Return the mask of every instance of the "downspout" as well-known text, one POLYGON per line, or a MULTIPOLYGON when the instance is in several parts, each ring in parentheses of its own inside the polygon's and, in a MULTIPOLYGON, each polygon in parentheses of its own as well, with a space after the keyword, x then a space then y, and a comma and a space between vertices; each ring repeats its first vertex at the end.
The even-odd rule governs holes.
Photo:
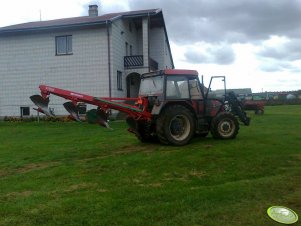
POLYGON ((109 22, 111 22, 107 20, 106 23, 107 31, 107 35, 108 51, 108 68, 109 84, 109 95, 110 99, 112 97, 111 82, 111 57, 110 59, 111 55, 110 40, 109 22))
POLYGON ((150 62, 150 15, 148 11, 148 33, 147 31, 148 37, 148 71, 149 73, 151 68, 150 65, 151 67, 150 62))

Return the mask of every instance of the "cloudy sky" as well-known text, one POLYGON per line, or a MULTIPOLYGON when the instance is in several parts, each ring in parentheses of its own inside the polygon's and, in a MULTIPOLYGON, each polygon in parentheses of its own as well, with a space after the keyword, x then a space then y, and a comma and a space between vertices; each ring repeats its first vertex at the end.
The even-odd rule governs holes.
POLYGON ((252 88, 253 92, 295 90, 301 89, 301 0, 173 0, 104 0, 100 1, 82 0, 16 0, 12 1, 0 0, 0 27, 32 21, 45 20, 82 16, 86 16, 89 4, 100 4, 100 14, 132 10, 162 8, 176 68, 196 69, 207 78, 213 75, 227 75, 227 88, 252 88))

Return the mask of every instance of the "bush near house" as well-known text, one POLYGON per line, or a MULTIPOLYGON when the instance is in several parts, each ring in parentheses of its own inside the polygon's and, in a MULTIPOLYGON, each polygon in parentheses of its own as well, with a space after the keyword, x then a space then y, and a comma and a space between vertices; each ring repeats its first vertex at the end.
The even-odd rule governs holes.
POLYGON ((133 136, 126 132, 125 122, 111 122, 112 130, 106 130, 97 126, 83 123, 67 123, 47 122, 17 123, 0 122, 0 225, 201 225, 212 226, 255 225, 279 225, 266 215, 267 208, 273 205, 284 205, 301 214, 301 153, 300 149, 301 143, 300 135, 301 125, 301 105, 290 106, 267 106, 265 116, 252 115, 252 121, 250 127, 241 127, 237 139, 226 141, 213 140, 210 135, 206 138, 195 138, 189 145, 178 147, 141 143, 133 136))

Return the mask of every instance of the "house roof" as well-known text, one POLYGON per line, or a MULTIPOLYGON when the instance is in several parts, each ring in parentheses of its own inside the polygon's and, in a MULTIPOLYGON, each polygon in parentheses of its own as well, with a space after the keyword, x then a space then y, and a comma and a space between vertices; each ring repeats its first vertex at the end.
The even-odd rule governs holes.
POLYGON ((111 13, 98 16, 86 16, 69 18, 52 20, 44 21, 31 22, 13 25, 0 28, 0 34, 4 34, 24 32, 33 31, 40 31, 44 30, 53 29, 67 28, 98 25, 113 21, 120 18, 134 18, 146 16, 150 16, 157 15, 163 11, 160 9, 147 9, 149 10, 127 11, 128 12, 111 13))
MULTIPOLYGON (((93 27, 110 23, 118 19, 123 19, 131 18, 138 27, 139 25, 138 18, 150 16, 150 26, 163 26, 165 30, 166 36, 167 41, 170 54, 171 54, 167 33, 163 16, 162 10, 157 8, 158 9, 151 9, 132 11, 112 13, 102 15, 98 16, 87 16, 68 18, 52 20, 31 22, 13 25, 0 28, 0 35, 7 36, 22 33, 42 32, 45 31, 62 30, 79 28, 88 27, 93 27)), ((174 66, 173 59, 170 60, 174 66)))

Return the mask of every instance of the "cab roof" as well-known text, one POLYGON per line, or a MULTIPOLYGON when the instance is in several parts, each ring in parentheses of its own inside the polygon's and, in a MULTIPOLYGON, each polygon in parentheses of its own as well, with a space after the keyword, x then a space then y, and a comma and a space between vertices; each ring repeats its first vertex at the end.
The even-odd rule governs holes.
POLYGON ((166 69, 162 71, 164 72, 162 73, 169 75, 193 75, 198 76, 198 72, 196 70, 180 69, 166 69))
POLYGON ((162 70, 148 73, 142 75, 142 77, 146 77, 160 75, 186 75, 193 76, 197 77, 198 76, 198 72, 196 70, 180 69, 166 69, 162 70))

